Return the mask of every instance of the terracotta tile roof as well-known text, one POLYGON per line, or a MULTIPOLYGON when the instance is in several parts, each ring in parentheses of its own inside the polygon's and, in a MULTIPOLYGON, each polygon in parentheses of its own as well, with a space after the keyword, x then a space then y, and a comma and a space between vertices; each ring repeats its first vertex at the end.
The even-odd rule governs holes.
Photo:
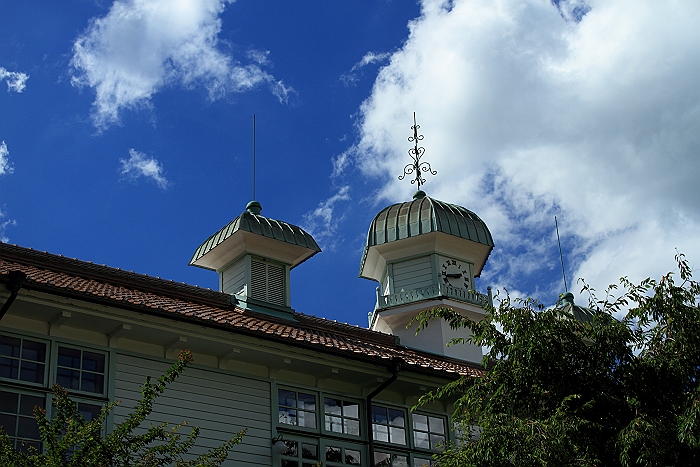
POLYGON ((397 345, 393 336, 300 313, 295 313, 296 322, 284 320, 240 309, 231 304, 228 294, 82 261, 22 247, 0 243, 0 281, 7 282, 9 271, 21 271, 27 275, 23 288, 77 298, 189 321, 287 343, 350 358, 364 360, 379 364, 386 363, 392 358, 401 358, 406 364, 406 369, 453 376, 464 375, 478 376, 483 374, 483 368, 456 360, 410 349, 397 345))

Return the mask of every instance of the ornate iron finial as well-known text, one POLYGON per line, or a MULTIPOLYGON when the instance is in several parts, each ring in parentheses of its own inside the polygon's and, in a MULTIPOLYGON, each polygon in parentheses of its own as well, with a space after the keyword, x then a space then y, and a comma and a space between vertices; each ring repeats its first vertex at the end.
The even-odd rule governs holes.
POLYGON ((416 122, 416 116, 414 111, 414 124, 411 128, 415 134, 408 138, 408 142, 415 142, 415 147, 408 150, 408 152, 414 162, 407 164, 404 168, 403 174, 398 177, 399 180, 403 180, 405 176, 415 173, 415 178, 411 180, 412 184, 417 183, 418 190, 420 190, 421 185, 425 183, 425 179, 421 177, 421 172, 428 172, 433 175, 437 175, 437 171, 433 171, 429 163, 424 161, 422 163, 420 160, 426 150, 418 145, 418 141, 423 140, 423 135, 418 135, 418 130, 420 127, 416 122))

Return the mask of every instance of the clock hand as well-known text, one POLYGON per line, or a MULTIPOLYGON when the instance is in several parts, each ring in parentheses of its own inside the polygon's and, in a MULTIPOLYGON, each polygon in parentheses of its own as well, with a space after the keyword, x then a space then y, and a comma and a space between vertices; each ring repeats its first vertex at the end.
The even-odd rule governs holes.
POLYGON ((452 274, 446 274, 446 277, 451 278, 461 278, 462 276, 462 274, 460 273, 456 274, 456 273, 452 274))

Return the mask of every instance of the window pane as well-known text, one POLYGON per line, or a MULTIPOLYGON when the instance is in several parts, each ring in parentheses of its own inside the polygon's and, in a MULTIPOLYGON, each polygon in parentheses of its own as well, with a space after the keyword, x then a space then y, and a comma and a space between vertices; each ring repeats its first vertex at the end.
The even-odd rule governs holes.
POLYGON ((441 418, 433 417, 429 417, 430 423, 430 432, 432 433, 441 434, 445 434, 444 427, 444 420, 441 418))
POLYGON ((20 380, 35 383, 43 384, 44 380, 44 365, 42 364, 27 361, 23 361, 21 365, 20 380))
POLYGON ((387 453, 375 452, 374 455, 374 462, 376 467, 390 467, 391 465, 391 456, 387 453))
POLYGON ((417 414, 413 414, 413 428, 417 430, 424 431, 428 431, 428 417, 424 415, 417 414))
POLYGON ((82 375, 81 390, 85 391, 99 394, 103 393, 104 385, 104 376, 100 374, 91 373, 87 372, 83 372, 82 375))
POLYGON ((337 432, 340 433, 343 431, 342 420, 340 417, 325 416, 325 427, 327 431, 337 432))
POLYGON ((389 409, 389 421, 391 425, 400 427, 404 427, 405 425, 404 419, 404 415, 403 411, 391 409, 389 409))
POLYGON ((282 460, 282 467, 299 467, 299 463, 298 461, 288 460, 282 460))
POLYGON ((82 369, 88 371, 100 373, 104 373, 105 369, 105 356, 102 354, 93 353, 89 352, 84 352, 83 355, 82 369))
POLYGON ((34 418, 30 418, 20 417, 18 423, 17 437, 20 439, 37 440, 39 439, 39 431, 38 426, 34 418))
POLYGON ((45 362, 46 354, 46 344, 44 343, 37 342, 25 340, 23 344, 22 351, 22 359, 30 360, 43 363, 45 362))
POLYGON ((430 449, 430 444, 429 433, 414 431, 414 439, 415 447, 417 448, 430 449))
POLYGON ((326 461, 342 463, 342 454, 341 449, 342 448, 338 447, 327 446, 326 449, 326 461))
POLYGON ((359 404, 351 402, 345 402, 343 408, 343 415, 346 417, 355 418, 359 418, 359 404))
POLYGON ((307 412, 299 411, 298 415, 299 415, 298 425, 301 426, 311 428, 316 428, 316 421, 315 412, 307 412))
POLYGON ((59 347, 58 352, 58 365, 73 368, 80 369, 80 362, 81 352, 80 350, 62 347, 59 347))
POLYGON ((306 443, 302 443, 302 459, 318 460, 318 446, 311 444, 306 443))
POLYGON ((15 360, 7 358, 0 358, 0 377, 14 379, 18 379, 19 360, 15 360))
POLYGON ((44 409, 44 403, 45 401, 43 397, 32 396, 24 394, 22 394, 20 400, 20 407, 19 414, 28 416, 33 418, 33 412, 34 406, 38 406, 44 409))
POLYGON ((445 438, 443 435, 439 435, 431 434, 430 437, 431 449, 435 449, 441 444, 445 442, 445 438))
POLYGON ((373 439, 378 441, 389 442, 388 435, 388 426, 384 425, 373 424, 373 439))
POLYGON ((355 450, 345 449, 345 463, 349 465, 361 465, 361 455, 360 451, 355 450))
POLYGON ((380 407, 372 406, 372 421, 376 423, 381 423, 386 424, 388 419, 387 416, 387 409, 382 407, 380 407))
POLYGON ((406 444, 405 435, 405 430, 402 428, 390 427, 390 442, 392 443, 404 445, 406 444))
POLYGON ((295 457, 298 456, 298 443, 295 441, 284 441, 285 445, 287 446, 287 450, 284 454, 284 455, 291 456, 295 457))
POLYGON ((0 355, 15 358, 19 358, 20 354, 20 350, 21 340, 18 338, 14 338, 7 336, 0 336, 0 355))
POLYGON ((315 413, 316 407, 315 396, 309 394, 299 393, 298 399, 299 407, 300 409, 304 409, 310 411, 314 411, 315 413))
POLYGON ((329 398, 324 398, 324 410, 326 414, 331 415, 341 415, 341 401, 329 398))
POLYGON ((434 463, 429 459, 414 458, 414 461, 413 466, 416 467, 429 467, 434 465, 434 463))
POLYGON ((279 412, 279 423, 287 424, 292 425, 297 425, 296 413, 296 409, 291 409, 280 407, 279 412))
POLYGON ((101 406, 93 404, 81 403, 77 403, 78 410, 84 419, 89 422, 97 418, 101 410, 101 406))
POLYGON ((17 411, 18 403, 18 399, 19 395, 15 393, 0 391, 0 412, 5 412, 15 414, 17 411))
POLYGON ((392 467, 408 467, 408 463, 407 458, 406 456, 392 455, 392 467))
POLYGON ((64 368, 57 368, 57 384, 67 389, 79 389, 80 379, 80 372, 77 370, 72 370, 64 368))
POLYGON ((278 392, 278 405, 281 406, 292 407, 296 407, 296 392, 290 391, 280 389, 278 392))
POLYGON ((360 424, 359 420, 346 420, 345 423, 345 433, 348 434, 358 436, 360 435, 360 424))
POLYGON ((0 426, 2 426, 4 430, 10 437, 14 437, 16 434, 16 427, 17 417, 13 415, 5 414, 0 414, 0 426))

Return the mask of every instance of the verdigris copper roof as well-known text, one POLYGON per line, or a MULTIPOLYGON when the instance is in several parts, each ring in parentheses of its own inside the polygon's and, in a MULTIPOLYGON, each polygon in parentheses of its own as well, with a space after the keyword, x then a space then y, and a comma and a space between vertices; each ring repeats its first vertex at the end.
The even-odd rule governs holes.
POLYGON ((387 207, 376 215, 370 226, 360 269, 362 271, 369 248, 373 246, 433 232, 441 232, 492 247, 494 246, 492 237, 485 223, 473 212, 463 207, 443 202, 427 196, 424 191, 418 190, 411 202, 398 203, 387 207))
POLYGON ((285 222, 272 219, 260 215, 261 205, 256 201, 251 201, 247 206, 245 211, 202 243, 195 251, 189 263, 191 265, 238 231, 245 231, 306 248, 319 252, 320 248, 312 236, 301 228, 285 222))
POLYGON ((591 309, 574 304, 574 297, 571 292, 567 292, 560 297, 560 305, 564 313, 568 314, 580 322, 588 323, 594 321, 595 313, 591 309))

